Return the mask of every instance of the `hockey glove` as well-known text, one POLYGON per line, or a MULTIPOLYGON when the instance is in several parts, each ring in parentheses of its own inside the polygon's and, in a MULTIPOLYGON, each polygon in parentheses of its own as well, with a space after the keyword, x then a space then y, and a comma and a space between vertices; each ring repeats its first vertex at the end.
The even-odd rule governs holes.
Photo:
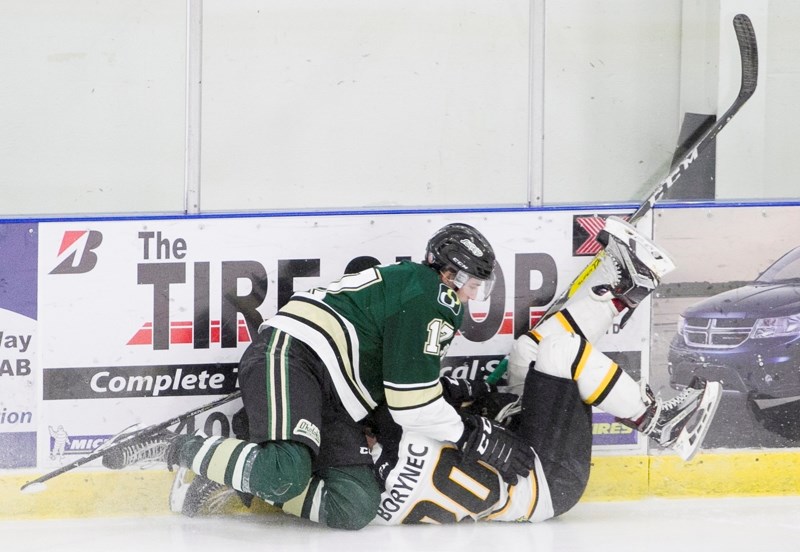
POLYGON ((456 378, 447 376, 439 379, 443 389, 443 398, 450 404, 458 408, 465 402, 470 402, 485 396, 492 392, 496 391, 496 386, 490 384, 484 379, 470 379, 456 378))
POLYGON ((378 482, 382 489, 385 489, 387 477, 398 461, 397 449, 386 448, 381 450, 377 458, 374 459, 373 471, 378 482))
POLYGON ((375 476, 382 488, 384 488, 387 477, 398 461, 398 454, 400 442, 402 435, 402 428, 393 420, 386 404, 382 402, 365 420, 365 433, 369 442, 373 442, 370 452, 373 458, 375 476))
POLYGON ((480 460, 493 467, 497 470, 505 482, 511 485, 516 485, 519 476, 526 477, 534 467, 536 458, 533 448, 524 441, 498 423, 480 416, 470 415, 464 419, 465 431, 458 444, 464 454, 464 458, 469 461, 480 460))
POLYGON ((462 409, 462 413, 467 414, 473 414, 481 416, 501 422, 503 426, 508 426, 508 419, 497 420, 498 414, 509 405, 516 402, 519 398, 516 394, 499 392, 493 392, 475 401, 462 409))

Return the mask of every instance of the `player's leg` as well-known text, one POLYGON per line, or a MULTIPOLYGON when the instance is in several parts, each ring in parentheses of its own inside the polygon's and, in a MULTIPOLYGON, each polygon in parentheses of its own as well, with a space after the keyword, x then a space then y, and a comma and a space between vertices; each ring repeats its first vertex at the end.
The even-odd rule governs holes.
POLYGON ((341 529, 359 529, 367 525, 377 514, 381 491, 375 478, 372 459, 362 424, 353 421, 337 399, 332 384, 323 386, 327 389, 326 405, 323 411, 322 432, 325 438, 314 463, 314 476, 306 489, 298 496, 279 505, 285 512, 341 529))
MULTIPOLYGON (((325 371, 320 371, 317 386, 322 392, 313 402, 321 406, 320 434, 325 436, 314 458, 313 475, 299 495, 267 500, 288 513, 340 529, 359 529, 371 521, 376 515, 380 492, 372 471, 373 462, 368 450, 363 427, 352 420, 339 401, 334 388, 325 371)), ((171 497, 172 509, 190 516, 229 510, 241 501, 248 506, 253 496, 245 493, 232 494, 227 487, 201 476, 196 476, 188 485, 183 483, 182 474, 176 478, 171 497)), ((234 415, 233 429, 238 439, 249 440, 263 434, 264 429, 258 429, 258 420, 253 428, 250 415, 246 409, 234 415)), ((309 426, 301 425, 295 431, 310 431, 309 426)))
POLYGON ((591 461, 592 435, 591 407, 581 399, 575 382, 531 370, 526 377, 524 392, 521 399, 522 409, 521 414, 515 417, 513 429, 533 446, 541 462, 549 490, 554 516, 560 515, 572 508, 582 496, 588 481, 591 461))
MULTIPOLYGON (((251 508, 255 495, 240 491, 191 472, 188 468, 180 468, 176 473, 170 493, 170 505, 171 511, 191 517, 209 515, 230 514, 243 506, 251 508)), ((236 439, 250 441, 249 419, 245 408, 241 408, 232 416, 231 432, 236 439)))
POLYGON ((319 449, 320 437, 322 393, 316 373, 318 360, 306 346, 282 332, 268 328, 260 333, 244 354, 240 363, 239 380, 250 426, 250 441, 232 438, 181 435, 166 432, 106 455, 103 460, 105 466, 114 469, 133 464, 145 459, 165 461, 169 464, 189 468, 197 475, 272 502, 284 501, 303 492, 312 475, 312 459, 319 449))
POLYGON ((534 364, 532 371, 575 382, 582 402, 615 416, 623 422, 650 437, 663 447, 674 447, 683 458, 688 460, 696 453, 708 428, 721 396, 721 388, 718 383, 697 379, 678 395, 667 401, 654 397, 648 386, 643 387, 607 356, 578 335, 564 332, 546 337, 539 343, 538 358, 534 364))
POLYGON ((570 290, 569 298, 562 308, 538 324, 536 328, 520 336, 515 342, 509 357, 508 380, 512 387, 522 385, 530 363, 536 360, 539 342, 546 336, 565 332, 577 334, 590 343, 597 341, 610 329, 615 319, 620 313, 625 312, 623 320, 627 319, 633 311, 657 286, 662 278, 675 267, 666 252, 631 226, 617 217, 609 217, 598 238, 605 245, 604 254, 587 267, 570 290))
POLYGON ((321 523, 333 528, 355 530, 365 527, 376 516, 380 494, 372 469, 367 466, 340 466, 323 468, 312 477, 306 490, 296 497, 284 503, 276 503, 286 513, 321 523))

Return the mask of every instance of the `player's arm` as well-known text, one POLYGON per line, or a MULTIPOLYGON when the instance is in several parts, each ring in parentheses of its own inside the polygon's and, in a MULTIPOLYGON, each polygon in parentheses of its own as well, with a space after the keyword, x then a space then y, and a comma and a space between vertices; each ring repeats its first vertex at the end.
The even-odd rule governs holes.
POLYGON ((382 403, 370 414, 365 422, 366 426, 365 430, 368 438, 374 463, 374 470, 376 478, 382 486, 385 486, 386 480, 390 472, 395 466, 398 460, 400 444, 403 435, 402 428, 393 420, 385 403, 382 403))
POLYGON ((455 335, 455 328, 443 310, 426 309, 424 304, 415 308, 407 308, 391 319, 386 331, 393 338, 384 345, 384 369, 386 401, 393 418, 406 431, 413 431, 437 440, 457 443, 468 457, 486 462, 496 468, 507 482, 514 484, 518 476, 525 475, 535 465, 535 455, 530 447, 499 424, 479 416, 468 416, 464 421, 453 406, 445 400, 443 387, 439 378, 440 360, 455 335))
MULTIPOLYGON (((419 296, 405 302, 402 308, 386 319, 383 350, 384 387, 386 402, 394 420, 405 430, 413 431, 440 441, 456 442, 462 437, 464 426, 455 408, 444 399, 444 393, 440 378, 440 359, 445 353, 455 335, 460 318, 438 303, 432 304, 428 297, 419 296)), ((460 304, 455 303, 453 307, 460 308, 460 304)))

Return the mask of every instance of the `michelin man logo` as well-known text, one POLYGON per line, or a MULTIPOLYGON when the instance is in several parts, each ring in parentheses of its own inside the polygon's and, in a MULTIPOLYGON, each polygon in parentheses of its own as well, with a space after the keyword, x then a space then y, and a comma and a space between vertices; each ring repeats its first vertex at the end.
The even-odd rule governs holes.
POLYGON ((52 447, 50 454, 50 460, 57 460, 62 463, 66 447, 70 442, 70 437, 62 425, 60 425, 56 428, 49 426, 49 432, 53 440, 52 447))

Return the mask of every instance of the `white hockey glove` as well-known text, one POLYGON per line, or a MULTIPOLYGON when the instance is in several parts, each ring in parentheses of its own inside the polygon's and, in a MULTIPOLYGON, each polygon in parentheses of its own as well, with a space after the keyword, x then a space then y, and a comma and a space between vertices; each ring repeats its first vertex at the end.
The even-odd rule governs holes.
POLYGON ((497 470, 505 482, 511 485, 516 485, 519 476, 526 477, 535 465, 535 454, 533 448, 522 439, 498 423, 481 416, 471 415, 464 418, 465 430, 458 444, 463 452, 465 459, 469 461, 480 460, 493 467, 497 470))

